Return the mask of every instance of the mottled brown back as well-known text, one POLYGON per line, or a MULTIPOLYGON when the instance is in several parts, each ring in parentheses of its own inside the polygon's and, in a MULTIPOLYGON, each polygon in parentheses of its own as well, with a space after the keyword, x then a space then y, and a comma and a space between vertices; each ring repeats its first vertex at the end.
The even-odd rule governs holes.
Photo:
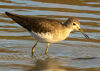
POLYGON ((6 15, 13 19, 16 23, 20 24, 21 26, 25 28, 29 31, 40 32, 38 33, 44 32, 44 33, 53 31, 54 30, 58 28, 61 28, 62 26, 62 24, 58 21, 56 20, 43 18, 39 17, 27 16, 19 15, 11 13, 6 12, 6 15))

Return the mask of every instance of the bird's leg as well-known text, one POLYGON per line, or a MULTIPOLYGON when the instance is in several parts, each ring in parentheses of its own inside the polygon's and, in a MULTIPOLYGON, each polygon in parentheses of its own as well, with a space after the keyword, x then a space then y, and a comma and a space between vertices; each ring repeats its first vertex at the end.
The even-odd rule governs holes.
POLYGON ((45 52, 46 56, 48 53, 48 49, 50 45, 50 43, 47 43, 47 46, 45 52))
POLYGON ((39 41, 37 41, 32 48, 32 56, 34 56, 35 48, 38 42, 39 41))

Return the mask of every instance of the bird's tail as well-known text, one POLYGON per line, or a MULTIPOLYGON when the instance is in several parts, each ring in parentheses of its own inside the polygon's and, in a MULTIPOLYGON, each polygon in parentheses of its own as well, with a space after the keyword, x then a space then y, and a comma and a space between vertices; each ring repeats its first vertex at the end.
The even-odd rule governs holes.
POLYGON ((30 25, 26 22, 28 22, 28 20, 26 16, 14 14, 14 13, 5 12, 5 14, 13 20, 20 25, 25 28, 29 28, 26 26, 30 25))

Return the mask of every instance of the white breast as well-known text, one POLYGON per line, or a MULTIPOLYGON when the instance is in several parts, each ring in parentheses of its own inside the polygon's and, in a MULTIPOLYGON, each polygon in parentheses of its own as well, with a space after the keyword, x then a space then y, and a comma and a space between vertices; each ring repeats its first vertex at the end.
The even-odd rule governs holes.
POLYGON ((40 41, 38 42, 49 43, 53 43, 64 40, 69 34, 70 33, 66 34, 59 32, 55 33, 57 32, 53 33, 49 32, 45 33, 36 33, 32 31, 31 33, 34 38, 38 40, 40 41))
POLYGON ((54 42, 53 37, 53 35, 48 32, 46 33, 39 33, 31 32, 32 36, 36 39, 40 41, 38 42, 43 42, 47 43, 48 42, 53 43, 54 42))

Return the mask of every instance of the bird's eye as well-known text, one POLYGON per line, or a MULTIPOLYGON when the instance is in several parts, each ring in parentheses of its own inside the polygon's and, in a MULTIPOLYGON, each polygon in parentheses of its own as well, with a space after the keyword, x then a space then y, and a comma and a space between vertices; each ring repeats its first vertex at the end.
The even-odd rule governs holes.
POLYGON ((76 25, 74 22, 73 25, 76 25))

